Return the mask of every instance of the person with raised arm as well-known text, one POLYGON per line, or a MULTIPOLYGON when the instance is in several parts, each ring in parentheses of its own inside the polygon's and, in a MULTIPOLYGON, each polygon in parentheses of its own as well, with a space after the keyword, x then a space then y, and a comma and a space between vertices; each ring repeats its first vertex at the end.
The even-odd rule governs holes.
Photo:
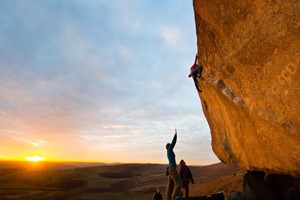
POLYGON ((175 133, 171 143, 167 143, 166 145, 167 153, 167 157, 169 162, 169 166, 168 173, 169 171, 167 190, 167 200, 175 200, 177 196, 179 198, 180 196, 182 184, 181 180, 178 173, 177 168, 175 156, 175 154, 173 150, 175 146, 177 139, 177 131, 175 128, 175 133))

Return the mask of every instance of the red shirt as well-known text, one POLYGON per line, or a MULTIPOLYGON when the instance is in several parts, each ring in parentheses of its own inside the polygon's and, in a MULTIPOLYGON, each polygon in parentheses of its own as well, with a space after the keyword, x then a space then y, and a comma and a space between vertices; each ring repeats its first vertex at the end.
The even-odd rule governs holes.
POLYGON ((194 70, 197 66, 197 64, 193 64, 190 68, 190 71, 194 70))

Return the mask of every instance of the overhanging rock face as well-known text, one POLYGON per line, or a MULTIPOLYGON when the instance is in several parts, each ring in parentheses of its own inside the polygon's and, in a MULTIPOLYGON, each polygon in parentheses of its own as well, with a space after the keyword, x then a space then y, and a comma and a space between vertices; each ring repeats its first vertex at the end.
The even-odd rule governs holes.
POLYGON ((300 0, 294 0, 277 1, 271 0, 246 0, 242 1, 230 0, 194 0, 194 4, 199 60, 204 65, 203 80, 199 82, 203 91, 200 95, 203 109, 211 130, 213 150, 220 160, 228 164, 241 167, 250 170, 258 170, 273 173, 287 174, 300 177, 300 0))

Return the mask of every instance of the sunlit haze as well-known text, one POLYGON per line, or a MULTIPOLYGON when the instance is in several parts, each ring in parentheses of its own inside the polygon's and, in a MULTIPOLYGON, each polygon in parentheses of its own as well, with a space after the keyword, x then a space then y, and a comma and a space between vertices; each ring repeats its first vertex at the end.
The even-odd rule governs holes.
POLYGON ((189 164, 207 164, 219 162, 211 150, 211 139, 209 127, 202 112, 201 104, 192 79, 188 79, 189 67, 193 64, 197 46, 195 24, 192 0, 167 0, 163 1, 143 0, 120 0, 116 1, 98 0, 48 0, 38 1, 30 0, 22 1, 0 0, 0 160, 11 160, 25 158, 36 153, 44 156, 31 158, 37 160, 45 157, 49 160, 68 161, 77 161, 157 163, 167 163, 165 144, 171 141, 176 127, 178 131, 178 138, 175 150, 177 162, 182 158, 189 164))
POLYGON ((45 158, 39 155, 32 155, 34 156, 25 157, 26 161, 34 162, 38 162, 46 160, 45 159, 45 158))

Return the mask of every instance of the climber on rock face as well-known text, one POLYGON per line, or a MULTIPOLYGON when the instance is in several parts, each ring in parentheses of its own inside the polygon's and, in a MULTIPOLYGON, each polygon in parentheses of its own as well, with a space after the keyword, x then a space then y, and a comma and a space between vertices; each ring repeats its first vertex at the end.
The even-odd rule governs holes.
POLYGON ((202 78, 202 74, 203 68, 202 64, 198 65, 198 54, 196 54, 194 63, 190 68, 190 73, 188 77, 193 77, 193 78, 197 91, 201 93, 202 91, 198 83, 197 78, 201 79, 202 78))

